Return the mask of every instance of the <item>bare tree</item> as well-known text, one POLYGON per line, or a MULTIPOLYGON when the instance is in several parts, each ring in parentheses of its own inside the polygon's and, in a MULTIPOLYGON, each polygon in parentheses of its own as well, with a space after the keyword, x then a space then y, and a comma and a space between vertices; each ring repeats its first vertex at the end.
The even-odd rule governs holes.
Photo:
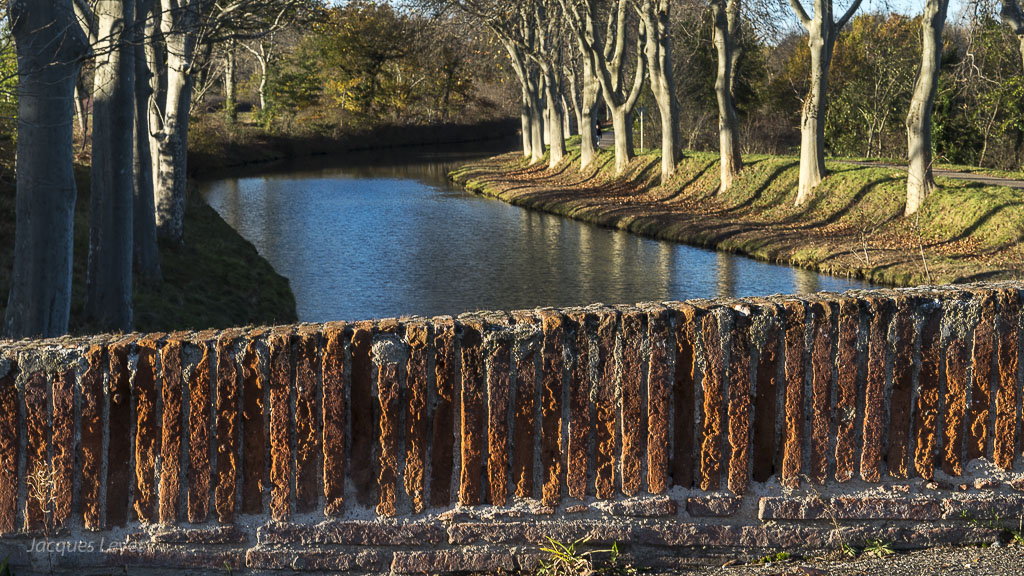
POLYGON ((595 126, 598 102, 601 97, 601 86, 596 74, 596 65, 592 55, 581 43, 576 41, 577 57, 569 61, 577 61, 580 67, 579 82, 577 82, 577 73, 574 66, 567 67, 566 74, 569 80, 571 99, 577 112, 577 120, 578 130, 581 137, 581 171, 591 165, 596 155, 596 137, 595 126))
POLYGON ((18 129, 16 179, 16 227, 13 270, 3 334, 9 338, 61 335, 67 331, 70 309, 74 213, 77 192, 73 164, 73 109, 74 91, 81 60, 88 52, 88 41, 77 22, 71 0, 9 0, 9 13, 18 61, 18 129))
POLYGON ((833 0, 814 0, 814 18, 808 15, 800 0, 789 0, 795 14, 808 33, 808 43, 810 50, 811 67, 809 91, 803 103, 801 126, 801 152, 799 186, 796 204, 801 205, 811 197, 814 189, 825 176, 824 127, 826 119, 828 75, 837 36, 859 7, 862 0, 855 0, 838 21, 834 19, 833 0))
MULTIPOLYGON (((549 147, 549 167, 553 168, 561 162, 566 152, 565 143, 564 117, 566 112, 562 103, 563 90, 561 77, 562 45, 560 34, 560 12, 557 0, 534 0, 532 8, 532 23, 536 29, 536 43, 525 43, 530 57, 540 69, 542 75, 544 88, 544 99, 546 104, 545 119, 546 136, 549 147)), ((524 14, 524 26, 530 26, 531 17, 524 14)), ((523 3, 524 9, 529 10, 527 3, 523 3)))
POLYGON ((662 147, 661 182, 665 183, 675 172, 680 153, 678 145, 679 136, 678 121, 678 102, 676 98, 673 74, 671 32, 671 2, 667 0, 644 0, 640 12, 644 27, 647 31, 645 51, 651 88, 659 108, 661 123, 662 147))
POLYGON ((1002 0, 1001 17, 1006 24, 1010 26, 1019 41, 1019 48, 1022 60, 1022 65, 1024 65, 1024 10, 1022 10, 1019 0, 1002 0))
POLYGON ((919 210, 925 198, 935 186, 932 167, 932 144, 931 133, 933 108, 938 85, 942 54, 942 35, 945 24, 949 0, 926 0, 924 12, 921 23, 922 29, 922 39, 921 62, 906 122, 908 142, 908 157, 909 161, 905 215, 910 217, 919 210))
POLYGON ((155 91, 152 86, 153 77, 148 62, 147 52, 151 50, 146 31, 153 32, 156 0, 136 0, 135 12, 134 45, 135 90, 134 107, 134 156, 133 160, 134 206, 132 219, 134 252, 133 270, 136 276, 147 282, 159 282, 162 276, 156 230, 154 188, 151 145, 150 118, 151 100, 155 91))
POLYGON ((631 114, 642 89, 647 68, 644 61, 644 52, 647 32, 642 20, 637 27, 637 54, 634 79, 631 86, 626 84, 625 75, 627 62, 628 32, 631 27, 630 0, 613 0, 602 6, 600 0, 561 0, 567 21, 579 44, 583 53, 593 60, 605 103, 612 115, 615 140, 616 174, 624 173, 633 156, 632 131, 629 121, 631 114), (607 23, 602 32, 602 21, 607 23))
POLYGON ((736 175, 743 167, 740 145, 739 122, 733 92, 736 63, 739 56, 738 44, 741 24, 740 11, 740 0, 711 0, 714 25, 714 43, 716 48, 718 65, 715 88, 719 114, 720 187, 718 192, 724 192, 730 188, 736 175))

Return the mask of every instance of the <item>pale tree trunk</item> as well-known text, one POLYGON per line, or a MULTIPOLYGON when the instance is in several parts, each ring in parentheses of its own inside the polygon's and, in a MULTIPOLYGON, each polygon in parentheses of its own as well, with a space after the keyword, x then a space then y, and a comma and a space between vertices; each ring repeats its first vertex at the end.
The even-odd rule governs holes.
POLYGON ((521 106, 520 111, 523 157, 533 162, 534 158, 533 139, 533 113, 534 99, 531 92, 529 74, 525 58, 520 47, 507 38, 502 38, 503 42, 512 62, 513 69, 521 86, 521 106))
POLYGON ((267 101, 266 92, 268 81, 268 66, 265 58, 261 57, 257 59, 260 67, 260 81, 258 87, 258 98, 261 111, 266 111, 267 107, 267 101))
POLYGON ((570 106, 569 100, 563 92, 561 99, 561 108, 563 111, 563 132, 566 138, 573 136, 575 133, 573 129, 573 118, 577 116, 576 112, 570 106))
POLYGON ((1019 49, 1022 61, 1022 66, 1024 66, 1024 13, 1018 0, 1002 0, 1001 16, 1004 22, 1012 28, 1014 34, 1018 36, 1019 44, 1019 49))
POLYGON ((71 0, 10 0, 9 21, 15 44, 18 67, 18 128, 16 174, 16 220, 13 267, 3 334, 8 338, 59 336, 67 332, 70 311, 74 214, 77 193, 73 161, 73 136, 74 92, 82 58, 88 53, 88 40, 77 23, 71 0))
POLYGON ((130 331, 132 326, 132 290, 134 179, 133 169, 135 64, 131 26, 125 26, 125 22, 134 22, 134 0, 98 0, 94 9, 98 24, 95 67, 93 85, 93 113, 94 117, 91 180, 89 254, 85 306, 85 315, 90 327, 103 331, 130 331))
POLYGON ((550 148, 549 161, 549 168, 553 168, 562 162, 566 151, 565 144, 564 121, 564 110, 561 105, 562 100, 556 73, 554 67, 546 63, 543 70, 544 77, 547 124, 547 135, 550 148))
POLYGON ((645 48, 651 87, 660 112, 661 121, 662 143, 661 181, 664 185, 675 173, 680 154, 677 144, 679 139, 678 126, 678 103, 676 99, 672 65, 670 16, 671 4, 669 0, 645 0, 642 16, 647 33, 647 40, 645 48))
POLYGON ((544 110, 540 90, 540 80, 536 71, 528 69, 526 86, 529 100, 530 125, 531 135, 531 151, 530 164, 534 164, 542 161, 545 153, 544 134, 545 130, 544 121, 544 110))
POLYGON ((224 79, 225 87, 225 107, 227 114, 227 118, 230 123, 234 123, 237 119, 236 86, 236 52, 235 41, 231 40, 227 50, 225 64, 225 75, 224 79))
POLYGON ((838 22, 834 18, 832 0, 815 0, 813 19, 807 14, 799 0, 789 0, 794 12, 807 31, 811 59, 810 88, 803 104, 801 123, 801 144, 800 175, 796 205, 802 205, 810 199, 814 190, 826 174, 824 151, 824 129, 826 118, 828 76, 835 42, 839 32, 860 6, 861 0, 855 0, 838 22))
POLYGON ((580 96, 579 117, 579 132, 581 136, 581 170, 588 168, 593 162, 596 156, 596 121, 598 101, 601 97, 601 86, 595 72, 595 66, 592 56, 583 51, 581 46, 582 72, 582 92, 580 96))
POLYGON ((158 170, 155 177, 156 218, 158 235, 176 244, 184 244, 184 217, 187 188, 187 139, 192 82, 191 77, 195 37, 195 0, 179 7, 175 0, 162 0, 162 10, 161 28, 166 52, 166 91, 163 109, 163 123, 157 137, 158 170))
POLYGON ((919 210, 925 198, 935 186, 932 168, 931 118, 938 86, 942 52, 942 36, 949 0, 927 0, 922 20, 922 44, 921 63, 906 122, 908 141, 908 168, 906 216, 911 216, 919 210))
POLYGON ((714 41, 717 53, 717 74, 715 87, 719 116, 720 163, 720 193, 730 189, 736 176, 743 166, 741 151, 739 141, 739 123, 736 111, 732 89, 735 75, 734 60, 736 38, 734 32, 739 21, 739 0, 714 0, 712 4, 714 27, 714 41))
POLYGON ((136 40, 134 44, 135 84, 135 153, 133 162, 134 182, 133 238, 134 242, 134 269, 136 276, 146 282, 159 283, 162 279, 156 231, 152 163, 149 103, 153 93, 147 55, 143 48, 147 20, 152 17, 153 0, 138 0, 136 6, 136 40))

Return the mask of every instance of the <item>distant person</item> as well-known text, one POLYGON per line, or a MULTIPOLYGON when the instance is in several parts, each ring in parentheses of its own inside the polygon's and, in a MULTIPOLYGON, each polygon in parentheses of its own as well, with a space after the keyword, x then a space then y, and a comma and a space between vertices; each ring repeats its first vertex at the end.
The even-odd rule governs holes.
POLYGON ((595 148, 599 148, 602 132, 601 126, 599 121, 595 121, 595 148))

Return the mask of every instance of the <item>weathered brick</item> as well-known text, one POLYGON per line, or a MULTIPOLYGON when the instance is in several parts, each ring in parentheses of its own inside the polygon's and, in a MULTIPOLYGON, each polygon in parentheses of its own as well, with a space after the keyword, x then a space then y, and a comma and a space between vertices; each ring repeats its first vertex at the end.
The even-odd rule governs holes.
POLYGON ((943 345, 946 363, 945 371, 946 381, 943 411, 943 456, 942 467, 946 474, 958 476, 963 472, 964 430, 967 407, 966 403, 968 391, 967 372, 970 360, 965 337, 956 333, 955 327, 951 332, 948 340, 943 345))
POLYGON ((759 502, 758 518, 763 521, 776 520, 820 520, 824 521, 847 520, 909 520, 920 521, 937 520, 943 515, 940 500, 927 498, 892 498, 851 496, 847 497, 823 498, 814 496, 806 498, 776 497, 762 497, 759 502))
POLYGON ((282 331, 275 331, 268 339, 270 371, 269 389, 270 429, 269 437, 271 466, 270 471, 270 510, 272 518, 277 521, 287 520, 291 512, 291 490, 292 458, 290 438, 290 426, 291 418, 290 395, 292 376, 292 357, 289 333, 282 331))
POLYGON ((549 506, 555 505, 561 497, 563 477, 561 446, 562 436, 561 400, 563 395, 564 348, 564 317, 557 312, 544 310, 540 314, 543 330, 541 416, 541 445, 540 458, 542 478, 542 504, 549 506))
POLYGON ((550 544, 548 538, 561 542, 586 541, 591 544, 610 544, 614 542, 626 542, 630 535, 628 525, 620 522, 604 520, 580 520, 571 522, 555 521, 507 521, 457 522, 450 525, 447 532, 449 543, 453 545, 460 545, 488 543, 495 544, 550 544))
POLYGON ((648 422, 647 451, 647 491, 653 494, 663 494, 668 488, 670 433, 671 395, 673 382, 671 369, 672 349, 669 340, 670 318, 666 309, 659 307, 650 310, 648 329, 648 336, 651 351, 648 366, 647 396, 648 400, 647 418, 648 422))
POLYGON ((742 547, 766 547, 768 543, 765 529, 761 526, 747 526, 659 521, 655 523, 631 526, 629 540, 655 546, 686 547, 715 547, 719 548, 742 547))
POLYGON ((264 358, 262 358, 262 333, 249 334, 241 366, 242 374, 242 490, 241 512, 248 514, 258 514, 263 512, 262 494, 268 484, 266 476, 266 426, 265 421, 267 389, 264 358))
POLYGON ((406 396, 407 404, 406 427, 406 447, 404 476, 405 490, 411 501, 414 512, 422 512, 426 506, 424 490, 430 415, 428 411, 428 358, 431 335, 429 324, 416 322, 406 326, 406 336, 410 349, 410 353, 406 368, 406 396))
POLYGON ((434 522, 381 521, 352 521, 330 520, 316 524, 268 523, 258 529, 257 537, 260 544, 273 545, 297 545, 308 546, 329 545, 354 546, 436 546, 446 541, 448 534, 443 524, 434 522))
MULTIPOLYGON (((96 345, 87 351, 86 356, 88 366, 81 379, 80 420, 80 432, 81 488, 83 524, 87 530, 98 530, 103 528, 102 518, 101 489, 103 421, 102 417, 105 398, 103 387, 103 374, 107 361, 105 348, 96 345)), ((0 385, 0 413, 13 415, 18 412, 8 404, 7 389, 0 385)), ((6 502, 16 503, 16 498, 8 500, 3 491, 4 476, 0 475, 0 512, 7 512, 6 502)), ((0 523, 5 533, 7 533, 6 514, 0 513, 0 523)), ((0 451, 4 455, 3 467, 8 470, 7 451, 0 451)), ((17 439, 17 429, 10 438, 17 439)), ((10 392, 14 392, 12 380, 10 392)), ((10 437, 4 435, 4 443, 10 437)), ((13 463, 16 469, 16 458, 13 463)), ((2 423, 7 424, 6 418, 2 423)))
POLYGON ((595 461, 595 492, 597 497, 602 499, 611 498, 615 491, 617 463, 617 388, 615 380, 615 364, 614 355, 616 342, 618 318, 617 313, 609 311, 599 317, 597 331, 599 379, 596 394, 595 461))
POLYGON ((725 517, 734 515, 739 511, 742 504, 742 497, 720 496, 699 496, 687 498, 686 503, 686 508, 689 515, 696 517, 725 517))
POLYGON ((280 547, 268 548, 258 547, 246 550, 246 566, 258 570, 282 570, 308 572, 352 572, 360 573, 366 571, 377 573, 385 572, 391 556, 377 550, 347 551, 343 552, 332 548, 296 548, 280 547))
POLYGON ((509 425, 510 391, 509 377, 511 357, 511 351, 507 338, 496 340, 489 354, 486 379, 487 385, 487 439, 488 449, 487 472, 491 505, 505 505, 508 497, 510 460, 509 425))
POLYGON ((351 352, 352 373, 350 397, 351 409, 351 452, 350 461, 354 464, 349 469, 357 503, 367 508, 376 506, 379 502, 376 491, 376 466, 373 455, 377 425, 374 403, 372 377, 372 352, 373 328, 371 323, 360 323, 355 326, 352 337, 351 352))
POLYGON ((380 412, 379 437, 379 469, 378 476, 379 502, 376 508, 377 514, 381 516, 394 516, 397 512, 398 435, 398 427, 400 415, 399 402, 399 365, 393 362, 384 362, 378 366, 378 397, 380 412))
POLYGON ((325 327, 322 369, 323 379, 323 426, 322 430, 323 464, 323 480, 325 503, 325 515, 330 516, 338 516, 344 511, 345 459, 345 445, 346 441, 345 358, 346 333, 344 325, 330 324, 325 327))
POLYGON ((460 417, 461 455, 459 503, 463 505, 477 505, 482 503, 483 434, 484 408, 483 398, 484 394, 482 344, 483 323, 472 321, 463 325, 461 341, 461 362, 460 417))
POLYGON ((911 455, 910 438, 912 418, 913 372, 913 360, 915 340, 914 315, 915 300, 902 297, 896 299, 896 312, 893 319, 894 331, 894 343, 893 389, 891 394, 890 411, 889 447, 887 461, 890 475, 897 478, 908 478, 911 472, 911 455))
POLYGON ((117 545, 110 545, 102 551, 110 567, 130 568, 156 568, 160 569, 171 566, 183 571, 204 570, 222 570, 226 568, 231 571, 241 570, 244 566, 244 551, 237 549, 220 549, 197 555, 193 549, 171 546, 155 546, 148 544, 128 543, 117 545))
POLYGON ((147 338, 139 342, 137 348, 138 357, 132 385, 135 402, 136 424, 135 431, 135 475, 134 508, 138 520, 144 523, 151 523, 157 520, 156 462, 160 449, 160 433, 157 410, 158 398, 156 371, 158 356, 158 342, 156 338, 147 338))
POLYGON ((743 494, 749 485, 750 446, 751 440, 751 410, 750 349, 750 310, 734 310, 730 357, 728 372, 729 385, 728 396, 728 441, 729 449, 728 472, 728 489, 736 494, 743 494))
POLYGON ((940 306, 926 306, 919 308, 926 315, 921 336, 921 366, 918 379, 918 395, 914 428, 916 433, 914 459, 918 474, 925 479, 933 478, 936 454, 940 385, 939 379, 940 333, 942 310, 940 306))
POLYGON ((717 316, 709 313, 703 319, 702 331, 703 347, 706 365, 702 386, 703 390, 703 407, 701 437, 700 470, 700 489, 705 490, 715 490, 719 488, 722 463, 722 443, 725 402, 724 389, 724 346, 717 316))
POLYGON ((889 424, 886 403, 886 380, 885 369, 887 350, 887 339, 892 310, 891 300, 870 296, 865 302, 869 320, 867 377, 865 387, 863 441, 860 467, 862 479, 869 482, 878 482, 881 478, 882 451, 885 445, 885 434, 889 424))
POLYGON ((185 544, 208 545, 237 544, 245 543, 248 539, 245 531, 235 526, 218 526, 210 528, 204 528, 184 529, 172 526, 164 526, 151 534, 151 542, 165 544, 185 544))
POLYGON ((592 315, 575 311, 568 314, 567 329, 567 356, 572 359, 569 377, 569 418, 566 472, 566 483, 568 496, 581 500, 586 496, 589 459, 590 426, 590 395, 592 388, 590 373, 590 351, 592 315))
POLYGON ((1007 470, 1012 469, 1015 452, 1015 443, 1017 402, 1018 344, 1018 329, 1020 313, 1019 293, 1014 288, 997 292, 998 312, 997 326, 998 342, 998 385, 996 393, 996 418, 993 442, 993 459, 996 465, 1007 470))
POLYGON ((779 334, 778 317, 781 312, 775 304, 766 303, 758 312, 763 318, 763 327, 762 340, 758 344, 758 358, 756 368, 756 395, 754 400, 753 445, 751 457, 752 461, 752 479, 757 482, 766 482, 776 471, 776 434, 778 387, 778 364, 779 334))
POLYGON ((53 455, 52 526, 58 530, 64 528, 70 519, 72 510, 74 465, 75 461, 74 398, 75 372, 71 369, 65 369, 58 374, 53 383, 52 392, 52 451, 53 455))
POLYGON ((971 460, 983 457, 988 453, 987 449, 991 441, 989 434, 991 414, 993 364, 995 357, 995 299, 991 293, 986 292, 981 295, 979 303, 980 315, 974 332, 972 358, 972 384, 971 395, 972 399, 968 421, 970 431, 967 444, 967 459, 971 460))
POLYGON ((159 485, 159 509, 158 518, 161 523, 171 524, 179 520, 179 504, 181 487, 183 414, 182 343, 175 337, 171 337, 160 350, 162 411, 160 452, 161 458, 159 485))
POLYGON ((319 497, 319 481, 321 477, 319 466, 322 449, 320 444, 321 432, 317 426, 321 418, 321 410, 320 403, 322 395, 320 384, 321 379, 322 361, 320 357, 320 333, 314 330, 302 330, 294 337, 295 357, 295 476, 295 499, 297 512, 311 512, 316 509, 319 497))
POLYGON ((639 310, 627 309, 621 316, 623 343, 622 365, 620 370, 621 378, 621 393, 622 453, 621 458, 622 490, 628 497, 637 494, 641 488, 641 471, 643 460, 644 442, 646 438, 645 414, 643 412, 644 399, 642 389, 643 372, 641 355, 644 344, 643 337, 646 332, 646 318, 639 310))
POLYGON ((238 333, 233 331, 221 335, 217 343, 216 453, 216 481, 214 493, 215 510, 220 523, 232 523, 235 516, 238 474, 238 448, 240 432, 239 428, 240 396, 238 370, 234 356, 238 333))
POLYGON ((396 552, 391 567, 391 574, 419 574, 426 573, 437 574, 479 572, 485 573, 508 572, 516 570, 516 564, 511 551, 483 549, 464 548, 455 550, 396 552))
POLYGON ((688 305, 680 305, 675 316, 675 378, 673 395, 674 401, 674 416, 672 468, 673 484, 687 488, 693 487, 694 478, 695 434, 697 417, 695 396, 696 380, 695 344, 701 323, 697 309, 688 305))
MULTIPOLYGON (((0 378, 0 534, 5 535, 15 532, 19 528, 17 525, 19 440, 21 427, 19 423, 18 393, 16 385, 17 368, 12 360, 8 373, 0 378)), ((83 486, 83 507, 86 513, 86 528, 94 528, 99 524, 98 493, 94 501, 89 501, 87 497, 93 492, 98 492, 98 482, 90 490, 83 486), (88 521, 91 504, 96 506, 96 524, 92 524, 88 521)), ((89 351, 88 358, 97 362, 95 356, 102 358, 103 348, 94 348, 89 351)), ((98 461, 98 454, 94 459, 87 461, 83 457, 83 464, 96 465, 98 461)), ((83 387, 94 379, 87 373, 83 380, 83 387)), ((83 390, 83 430, 85 426, 85 394, 83 390)), ((83 434, 82 443, 84 451, 87 438, 83 434)))
POLYGON ((512 481, 514 486, 515 495, 520 498, 532 498, 534 494, 535 428, 535 416, 537 400, 536 372, 537 350, 537 338, 532 334, 538 321, 533 314, 528 312, 514 312, 512 316, 517 334, 515 345, 515 395, 513 413, 512 481))
POLYGON ((431 449, 431 504, 435 506, 448 506, 451 502, 451 483, 454 455, 454 398, 456 373, 455 340, 455 327, 450 317, 434 318, 435 334, 434 338, 435 360, 435 382, 437 401, 434 413, 431 449))
POLYGON ((131 478, 131 374, 129 364, 129 356, 131 349, 131 340, 122 340, 109 347, 109 416, 108 425, 109 435, 107 453, 107 474, 106 513, 107 525, 113 527, 123 526, 127 523, 128 515, 131 478))
POLYGON ((812 318, 812 338, 811 361, 812 380, 811 401, 811 437, 809 469, 808 473, 811 480, 820 485, 824 484, 828 476, 828 456, 830 440, 832 383, 833 366, 832 361, 833 336, 832 331, 832 308, 828 303, 819 301, 809 306, 812 318))
POLYGON ((806 304, 801 301, 788 301, 784 303, 785 318, 785 376, 786 380, 785 401, 783 450, 781 479, 784 486, 791 487, 799 487, 803 456, 804 386, 806 375, 804 361, 806 322, 806 304))
POLYGON ((857 425, 858 412, 857 391, 858 364, 859 364, 858 336, 860 312, 857 301, 851 298, 840 298, 837 325, 837 352, 836 357, 837 379, 836 405, 837 419, 837 430, 835 455, 836 465, 835 477, 838 482, 850 481, 856 473, 858 436, 857 425))
POLYGON ((188 425, 189 429, 188 458, 189 462, 188 474, 187 518, 190 523, 201 523, 206 521, 209 510, 211 473, 210 452, 210 435, 212 350, 207 342, 200 340, 196 343, 200 348, 202 356, 192 372, 188 381, 189 399, 188 425))
POLYGON ((599 501, 591 505, 594 509, 603 511, 614 517, 620 518, 624 517, 643 518, 674 516, 678 507, 675 500, 665 495, 656 495, 654 496, 637 496, 609 502, 599 501))
POLYGON ((941 501, 943 519, 970 522, 975 522, 997 526, 1011 524, 1013 528, 1017 528, 1016 524, 1020 521, 1021 512, 1024 508, 1024 496, 1003 494, 995 495, 973 496, 953 498, 946 498, 941 501))
POLYGON ((51 487, 49 481, 51 470, 48 455, 50 438, 48 422, 48 383, 44 372, 36 372, 29 375, 24 394, 27 445, 26 446, 25 479, 26 489, 24 519, 24 529, 30 531, 42 530, 49 525, 46 513, 49 503, 51 487))

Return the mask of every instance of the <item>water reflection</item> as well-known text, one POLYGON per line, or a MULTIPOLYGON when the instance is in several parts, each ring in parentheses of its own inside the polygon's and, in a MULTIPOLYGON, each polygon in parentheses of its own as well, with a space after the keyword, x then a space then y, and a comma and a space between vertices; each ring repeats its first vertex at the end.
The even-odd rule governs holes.
POLYGON ((254 178, 228 179, 205 184, 201 189, 209 203, 291 282, 301 321, 351 320, 414 314, 425 315, 452 314, 481 309, 511 309, 596 303, 626 303, 846 289, 864 284, 681 245, 651 240, 473 196, 449 186, 444 175, 467 157, 450 156, 419 162, 339 168, 322 167, 254 178))

